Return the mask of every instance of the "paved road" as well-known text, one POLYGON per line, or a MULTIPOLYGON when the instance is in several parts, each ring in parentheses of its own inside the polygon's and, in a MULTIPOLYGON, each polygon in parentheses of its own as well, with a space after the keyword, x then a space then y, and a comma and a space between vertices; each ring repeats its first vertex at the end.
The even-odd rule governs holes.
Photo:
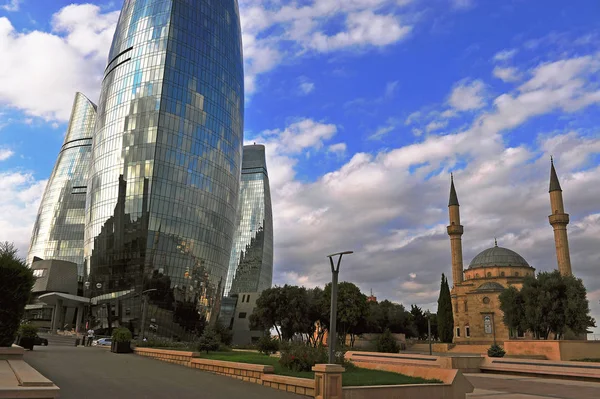
POLYGON ((302 397, 255 384, 241 381, 228 377, 217 375, 131 354, 113 354, 107 349, 92 347, 77 347, 57 346, 40 347, 36 346, 33 351, 25 353, 25 360, 31 365, 61 388, 61 399, 94 399, 121 398, 152 399, 156 398, 199 399, 243 398, 248 399, 297 399, 302 397))
POLYGON ((486 374, 466 374, 466 376, 475 387, 475 391, 471 394, 467 395, 468 399, 600 399, 600 383, 567 380, 549 379, 545 379, 532 377, 486 374))

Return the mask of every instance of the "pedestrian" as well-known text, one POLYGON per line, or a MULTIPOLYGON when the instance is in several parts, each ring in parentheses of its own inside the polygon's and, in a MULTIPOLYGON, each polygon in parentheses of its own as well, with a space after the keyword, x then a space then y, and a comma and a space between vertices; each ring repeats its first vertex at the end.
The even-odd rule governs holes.
POLYGON ((86 346, 91 346, 93 338, 94 338, 95 331, 91 328, 87 331, 87 339, 86 346))

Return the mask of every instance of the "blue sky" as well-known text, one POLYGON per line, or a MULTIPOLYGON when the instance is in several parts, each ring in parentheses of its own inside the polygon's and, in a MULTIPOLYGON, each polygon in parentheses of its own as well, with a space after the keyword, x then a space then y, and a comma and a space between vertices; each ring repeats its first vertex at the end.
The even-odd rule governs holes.
MULTIPOLYGON (((323 284, 328 278, 323 255, 348 247, 356 252, 345 267, 346 278, 381 297, 435 308, 440 272, 450 272, 449 244, 445 231, 449 173, 454 170, 465 231, 464 239, 465 265, 498 236, 500 245, 516 250, 540 271, 556 268, 551 226, 547 223, 549 156, 554 154, 571 222, 569 229, 574 273, 585 279, 595 317, 600 320, 599 246, 600 242, 600 135, 599 131, 600 5, 597 1, 521 0, 489 1, 463 0, 330 0, 278 1, 240 0, 246 69, 246 140, 266 143, 275 214, 275 283, 323 284)), ((121 1, 76 3, 70 1, 0 0, 0 177, 0 186, 6 194, 0 202, 0 240, 13 240, 26 252, 37 205, 59 150, 75 91, 81 91, 95 101, 121 1)))

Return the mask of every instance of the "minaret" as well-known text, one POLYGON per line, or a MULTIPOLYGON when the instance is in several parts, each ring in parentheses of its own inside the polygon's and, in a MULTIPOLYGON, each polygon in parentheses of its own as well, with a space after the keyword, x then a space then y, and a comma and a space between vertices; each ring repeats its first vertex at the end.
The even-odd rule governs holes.
POLYGON ((563 275, 572 275, 567 233, 567 225, 569 222, 569 215, 564 212, 564 208, 562 192, 552 158, 551 156, 551 169, 549 190, 552 215, 549 216, 549 222, 552 226, 554 230, 554 234, 558 267, 559 272, 563 275))
POLYGON ((452 260, 452 270, 453 286, 462 283, 463 279, 463 268, 462 241, 463 227, 460 222, 459 204, 453 180, 453 176, 451 173, 451 184, 448 208, 449 206, 449 217, 450 225, 446 227, 449 237, 450 235, 452 260))

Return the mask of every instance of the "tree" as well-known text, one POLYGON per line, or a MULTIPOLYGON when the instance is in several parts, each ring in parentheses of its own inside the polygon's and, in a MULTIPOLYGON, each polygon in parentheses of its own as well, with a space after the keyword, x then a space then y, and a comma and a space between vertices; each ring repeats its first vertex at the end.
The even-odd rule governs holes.
POLYGON ((204 331, 198 342, 197 347, 198 351, 203 352, 201 351, 206 351, 207 354, 210 351, 218 351, 220 344, 219 338, 215 330, 211 328, 204 329, 204 331))
POLYGON ((417 334, 416 333, 417 338, 422 340, 427 339, 428 333, 428 323, 424 313, 421 308, 416 305, 411 305, 411 311, 410 311, 412 322, 416 330, 417 334))
POLYGON ((23 260, 17 257, 17 249, 11 242, 0 243, 0 347, 10 347, 14 341, 17 332, 27 303, 30 297, 32 288, 35 281, 32 270, 28 268, 23 260))
MULTIPOLYGON (((358 332, 357 328, 362 321, 366 318, 368 310, 367 298, 354 283, 346 282, 341 282, 338 286, 337 309, 337 314, 336 323, 338 333, 338 337, 344 343, 346 335, 350 333, 351 346, 358 332)), ((331 302, 331 282, 324 289, 324 300, 327 304, 331 302)), ((326 317, 330 318, 330 306, 327 310, 326 317)))
POLYGON ((440 293, 438 300, 437 323, 438 334, 441 341, 445 343, 452 343, 454 323, 452 310, 451 295, 447 279, 443 273, 442 275, 440 293))
POLYGON ((585 334, 588 328, 595 326, 595 320, 589 316, 589 305, 586 295, 586 291, 582 281, 572 276, 562 276, 559 271, 539 273, 537 277, 530 276, 525 279, 521 291, 517 293, 515 288, 509 288, 500 295, 501 308, 505 314, 505 321, 509 327, 518 326, 525 330, 529 330, 539 339, 548 339, 553 332, 558 340, 567 332, 571 331, 576 334, 585 334))
POLYGON ((397 353, 400 351, 400 347, 392 335, 391 331, 389 329, 385 329, 385 330, 377 340, 377 352, 392 353, 397 353))
POLYGON ((304 287, 300 287, 288 285, 281 287, 273 287, 262 292, 256 303, 256 306, 250 318, 251 327, 265 331, 275 328, 280 340, 285 341, 289 341, 295 334, 308 334, 313 327, 307 309, 309 309, 309 303, 307 291, 304 287))
POLYGON ((499 297, 500 303, 500 308, 503 313, 503 320, 505 324, 512 332, 517 333, 526 329, 525 324, 525 318, 524 303, 522 293, 513 286, 510 286, 501 293, 499 297))

